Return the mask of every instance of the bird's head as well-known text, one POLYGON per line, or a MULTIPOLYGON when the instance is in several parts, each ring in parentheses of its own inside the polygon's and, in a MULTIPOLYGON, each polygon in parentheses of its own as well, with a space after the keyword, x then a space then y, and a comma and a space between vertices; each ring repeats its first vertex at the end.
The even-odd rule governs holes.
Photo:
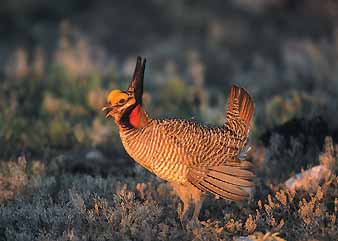
POLYGON ((107 104, 101 109, 104 111, 108 111, 106 115, 107 118, 111 116, 118 123, 122 121, 130 121, 130 118, 136 115, 142 105, 143 85, 144 74, 146 59, 142 59, 141 57, 137 57, 137 60, 133 76, 128 88, 126 91, 118 90, 111 90, 107 97, 107 104))

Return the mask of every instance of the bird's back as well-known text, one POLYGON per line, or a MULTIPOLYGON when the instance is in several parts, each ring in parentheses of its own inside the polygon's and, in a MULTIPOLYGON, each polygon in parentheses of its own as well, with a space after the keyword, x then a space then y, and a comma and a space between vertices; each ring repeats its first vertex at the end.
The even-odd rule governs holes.
POLYGON ((246 137, 240 137, 225 126, 220 127, 204 125, 191 120, 182 120, 170 119, 168 120, 158 121, 159 129, 164 134, 164 138, 167 138, 169 142, 183 149, 186 155, 189 155, 189 161, 184 163, 189 166, 202 166, 219 165, 227 161, 238 154, 246 140, 246 137))

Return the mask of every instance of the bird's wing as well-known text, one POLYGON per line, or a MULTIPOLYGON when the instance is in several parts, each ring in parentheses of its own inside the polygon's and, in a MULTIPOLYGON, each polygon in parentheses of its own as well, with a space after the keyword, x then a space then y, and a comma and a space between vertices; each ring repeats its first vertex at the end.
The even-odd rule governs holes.
POLYGON ((239 137, 235 134, 225 128, 218 128, 203 126, 193 121, 181 120, 165 120, 159 123, 158 127, 165 141, 179 147, 188 157, 185 161, 186 164, 190 166, 216 166, 227 162, 237 156, 241 152, 246 141, 246 137, 239 137))
POLYGON ((184 120, 177 120, 174 119, 170 120, 165 120, 159 123, 159 130, 162 134, 164 142, 165 141, 170 145, 172 145, 179 149, 181 153, 180 154, 187 158, 181 161, 182 162, 189 166, 198 165, 203 162, 207 163, 209 159, 210 160, 215 158, 215 156, 223 158, 226 150, 224 148, 226 144, 222 138, 217 138, 220 134, 221 129, 211 129, 200 125, 192 121, 184 120))

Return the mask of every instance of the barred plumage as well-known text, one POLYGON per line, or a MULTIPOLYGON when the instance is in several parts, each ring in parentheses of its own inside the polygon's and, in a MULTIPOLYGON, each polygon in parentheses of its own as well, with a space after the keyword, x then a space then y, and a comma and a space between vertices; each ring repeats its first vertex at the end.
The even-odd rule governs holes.
MULTIPOLYGON (((239 153, 245 143, 246 138, 239 138, 227 128, 213 127, 205 126, 192 121, 172 119, 164 120, 155 120, 149 119, 149 123, 144 128, 120 129, 120 136, 123 144, 130 156, 140 164, 152 171, 160 177, 162 176, 156 172, 158 165, 163 162, 167 162, 174 165, 178 163, 187 168, 190 166, 216 166, 227 162, 233 157, 239 153)), ((171 181, 170 176, 164 179, 171 181)))
POLYGON ((244 89, 236 86, 231 87, 224 126, 218 127, 213 127, 200 124, 190 120, 167 119, 163 120, 151 119, 146 113, 142 105, 143 81, 145 62, 138 58, 133 78, 127 92, 113 90, 108 99, 109 105, 104 108, 111 110, 106 116, 112 116, 119 128, 120 137, 127 152, 134 160, 161 178, 170 182, 184 203, 181 219, 184 219, 191 198, 195 205, 193 218, 197 220, 203 199, 202 192, 209 192, 224 198, 236 201, 243 200, 249 196, 248 188, 253 186, 252 179, 254 175, 251 171, 252 164, 242 160, 249 149, 246 145, 254 108, 252 99, 244 89))

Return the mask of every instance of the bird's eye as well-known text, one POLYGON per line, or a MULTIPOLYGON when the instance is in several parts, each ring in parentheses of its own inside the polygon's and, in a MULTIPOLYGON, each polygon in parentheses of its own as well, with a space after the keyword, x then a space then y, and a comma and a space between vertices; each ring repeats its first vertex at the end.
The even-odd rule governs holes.
POLYGON ((124 104, 126 101, 126 99, 120 99, 119 102, 119 104, 124 104))

